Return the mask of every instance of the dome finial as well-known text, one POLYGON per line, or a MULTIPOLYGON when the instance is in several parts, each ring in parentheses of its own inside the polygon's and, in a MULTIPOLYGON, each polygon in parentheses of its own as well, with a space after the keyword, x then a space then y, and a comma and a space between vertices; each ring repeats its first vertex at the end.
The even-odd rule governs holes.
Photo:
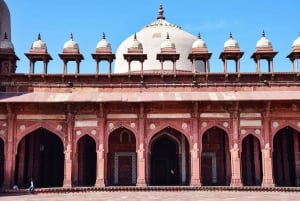
POLYGON ((134 40, 137 40, 137 37, 135 32, 134 36, 134 40))
POLYGON ((39 32, 37 40, 41 40, 41 36, 39 32))
POLYGON ((106 39, 106 36, 104 32, 102 34, 102 39, 106 39))
POLYGON ((7 34, 7 32, 5 32, 4 36, 4 40, 7 40, 8 39, 7 34))
POLYGON ((201 35, 199 31, 198 34, 198 39, 201 39, 201 35))
POLYGON ((167 31, 167 37, 165 38, 169 40, 170 39, 169 34, 167 31))
POLYGON ((163 19, 164 21, 165 17, 163 15, 164 12, 162 4, 160 4, 159 11, 158 10, 158 15, 157 19, 163 19))
POLYGON ((233 39, 232 33, 230 31, 230 35, 229 38, 232 39, 233 39))
POLYGON ((71 32, 70 37, 70 39, 73 40, 73 34, 71 32))
POLYGON ((263 37, 265 37, 265 31, 263 29, 262 36, 263 37))

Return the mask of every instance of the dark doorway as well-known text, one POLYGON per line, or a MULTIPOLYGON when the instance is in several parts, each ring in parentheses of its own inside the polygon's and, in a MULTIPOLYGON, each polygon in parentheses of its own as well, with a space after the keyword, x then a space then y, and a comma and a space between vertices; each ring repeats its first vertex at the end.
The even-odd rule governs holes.
POLYGON ((179 185, 180 183, 179 159, 178 150, 178 143, 173 139, 166 135, 163 135, 157 139, 152 143, 151 150, 151 185, 179 185))
POLYGON ((28 187, 31 178, 33 180, 36 187, 58 187, 63 185, 64 171, 64 161, 63 144, 61 140, 58 136, 51 132, 43 128, 40 128, 25 136, 20 142, 18 146, 18 152, 16 158, 15 179, 15 183, 20 187, 28 187))
POLYGON ((116 185, 120 186, 122 185, 126 186, 131 185, 135 185, 136 183, 137 170, 136 163, 136 140, 134 134, 128 130, 124 128, 120 128, 111 133, 109 137, 109 151, 107 157, 108 158, 107 165, 107 179, 109 185, 116 185))
POLYGON ((249 135, 243 140, 242 145, 242 177, 243 185, 246 186, 260 186, 262 182, 262 156, 261 152, 260 143, 258 139, 254 136, 253 135, 249 135))
POLYGON ((4 162, 4 142, 0 137, 0 187, 4 186, 3 185, 4 177, 4 165, 5 167, 4 162))
POLYGON ((300 149, 299 144, 300 146, 300 141, 299 132, 290 127, 286 127, 277 132, 274 138, 273 162, 273 167, 275 183, 278 186, 300 186, 300 160, 299 153, 300 149))
POLYGON ((217 127, 213 127, 205 132, 202 138, 202 144, 201 167, 201 173, 202 185, 207 186, 213 186, 217 185, 222 186, 230 184, 231 167, 230 163, 229 142, 228 137, 225 131, 217 127))
POLYGON ((77 148, 78 164, 78 186, 92 186, 95 184, 96 180, 96 159, 97 161, 96 154, 96 146, 95 142, 91 136, 85 135, 85 136, 81 138, 78 142, 77 148))

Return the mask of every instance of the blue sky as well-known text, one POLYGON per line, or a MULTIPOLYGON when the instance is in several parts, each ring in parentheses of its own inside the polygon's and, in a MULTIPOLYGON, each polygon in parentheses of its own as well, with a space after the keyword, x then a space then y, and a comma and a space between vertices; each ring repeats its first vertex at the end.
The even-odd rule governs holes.
POLYGON ((231 31, 234 39, 238 41, 241 49, 245 53, 241 61, 241 72, 255 72, 255 63, 250 57, 255 49, 256 42, 261 38, 262 31, 264 30, 268 39, 272 42, 274 50, 279 52, 274 60, 274 71, 291 71, 291 63, 286 57, 290 52, 293 41, 299 36, 300 28, 299 14, 300 1, 290 0, 283 1, 277 0, 270 1, 254 0, 223 0, 187 0, 183 1, 169 0, 112 0, 108 1, 98 0, 90 0, 84 1, 72 0, 5 0, 11 12, 12 32, 12 40, 16 53, 19 58, 17 73, 29 73, 29 62, 24 53, 29 51, 31 45, 37 38, 39 32, 43 41, 47 43, 48 51, 54 59, 48 64, 48 73, 62 73, 62 62, 58 56, 62 51, 64 43, 70 38, 70 33, 74 34, 74 40, 79 43, 80 49, 85 59, 80 66, 82 73, 95 73, 95 63, 91 56, 95 50, 97 42, 101 39, 103 31, 112 46, 114 54, 121 42, 136 32, 140 31, 142 27, 156 20, 159 6, 162 3, 166 20, 182 27, 182 29, 196 36, 200 32, 203 40, 205 40, 209 49, 213 54, 210 61, 211 71, 222 72, 222 63, 218 56, 223 49, 224 43, 228 38, 231 31))

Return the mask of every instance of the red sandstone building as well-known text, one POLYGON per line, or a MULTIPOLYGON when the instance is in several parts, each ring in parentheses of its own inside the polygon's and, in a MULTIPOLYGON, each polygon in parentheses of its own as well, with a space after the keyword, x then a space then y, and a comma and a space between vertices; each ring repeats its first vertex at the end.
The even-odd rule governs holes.
POLYGON ((223 61, 224 73, 211 73, 209 63, 211 55, 204 41, 184 31, 179 27, 166 21, 161 6, 156 20, 125 40, 114 55, 109 44, 104 35, 89 59, 95 59, 95 74, 80 74, 80 63, 84 58, 72 36, 59 55, 63 64, 62 74, 47 74, 47 65, 52 59, 39 35, 26 55, 31 63, 28 74, 16 74, 16 65, 18 58, 15 54, 10 35, 10 22, 9 11, 4 1, 0 0, 0 32, 3 37, 0 42, 0 78, 1 82, 0 103, 0 187, 10 188, 14 185, 21 187, 27 187, 32 177, 37 187, 106 186, 134 185, 141 186, 153 185, 228 186, 300 186, 300 102, 298 62, 300 55, 300 38, 296 39, 288 58, 292 61, 293 72, 273 72, 273 59, 276 54, 264 33, 256 45, 256 49, 252 56, 257 67, 254 73, 240 73, 240 60, 243 55, 236 40, 230 35, 219 58, 223 61), (234 60, 236 72, 227 72, 227 60, 234 60), (43 73, 35 73, 35 62, 43 62, 43 73), (76 62, 76 73, 68 73, 68 62, 76 62), (261 59, 268 61, 268 72, 262 72, 260 66, 261 59), (99 69, 100 62, 107 63, 107 70, 99 69), (111 68, 115 61, 114 72, 111 68))

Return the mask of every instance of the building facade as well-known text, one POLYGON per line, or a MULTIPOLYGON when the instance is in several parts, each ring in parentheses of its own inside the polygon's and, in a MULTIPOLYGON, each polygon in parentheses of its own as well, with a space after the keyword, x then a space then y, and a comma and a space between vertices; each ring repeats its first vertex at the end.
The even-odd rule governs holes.
POLYGON ((116 54, 112 53, 110 44, 104 35, 90 59, 95 59, 95 74, 80 74, 80 63, 84 58, 73 36, 64 45, 60 55, 63 65, 62 74, 47 74, 47 65, 52 59, 40 34, 26 55, 30 62, 29 72, 25 74, 16 73, 17 58, 10 37, 10 22, 9 11, 4 1, 0 0, 0 30, 2 38, 0 42, 0 78, 1 82, 0 103, 0 187, 10 188, 14 185, 26 188, 32 178, 37 187, 106 186, 124 186, 128 185, 145 186, 151 185, 222 186, 300 186, 300 102, 298 62, 300 51, 300 38, 296 39, 287 58, 292 61, 293 72, 273 72, 273 59, 277 54, 264 33, 257 43, 252 57, 256 65, 256 72, 250 73, 240 72, 240 60, 243 55, 236 40, 230 35, 219 57, 223 63, 224 73, 210 73, 209 59, 212 55, 200 35, 196 37, 184 31, 179 27, 165 20, 162 5, 155 21, 127 39, 121 44, 116 54), (234 61, 236 72, 227 72, 227 63, 230 59, 234 61), (35 62, 43 62, 43 73, 35 73, 35 62), (68 73, 68 62, 75 62, 76 67, 75 73, 68 73), (266 60, 268 64, 268 72, 261 71, 260 60, 266 60), (107 63, 107 70, 99 69, 100 62, 107 63), (111 65, 115 60, 114 73, 111 65))

